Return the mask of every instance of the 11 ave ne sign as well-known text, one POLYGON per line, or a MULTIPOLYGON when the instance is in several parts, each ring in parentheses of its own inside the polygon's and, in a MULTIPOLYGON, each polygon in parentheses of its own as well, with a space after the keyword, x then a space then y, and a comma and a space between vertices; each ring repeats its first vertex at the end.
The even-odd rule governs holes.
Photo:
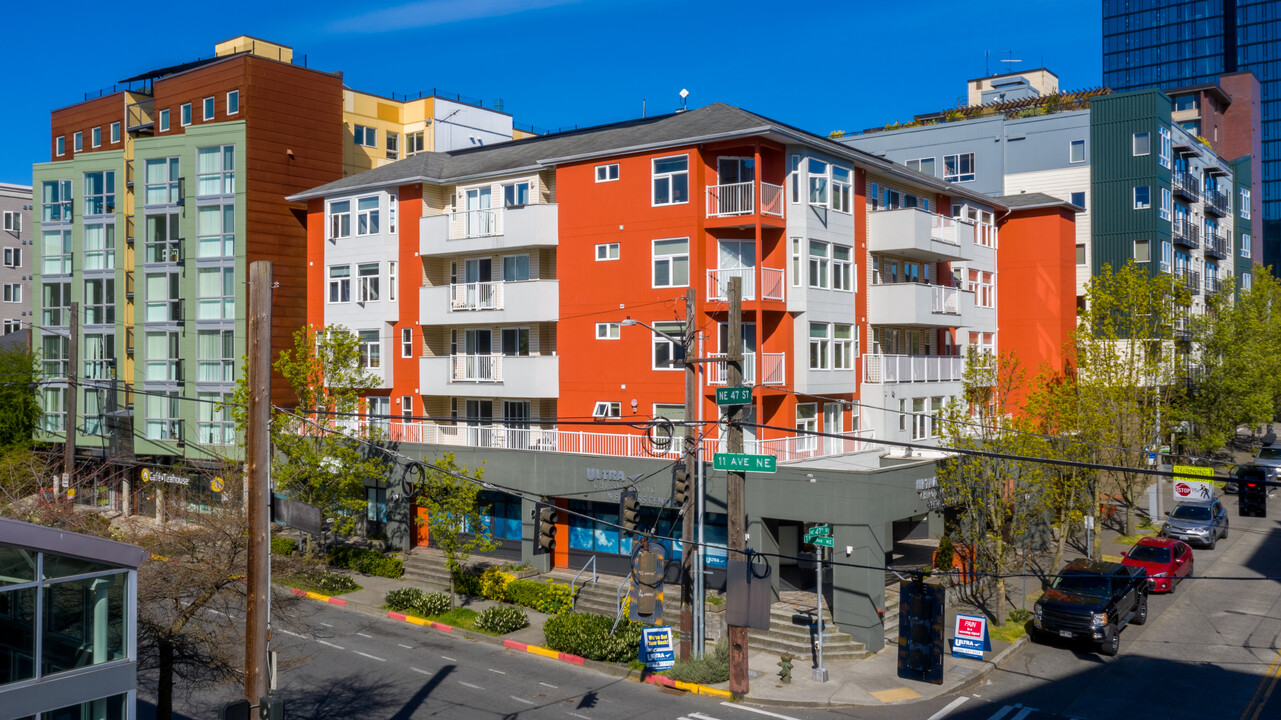
POLYGON ((715 453, 713 463, 714 469, 733 472, 753 472, 776 473, 776 457, 772 455, 756 455, 732 453, 715 453))

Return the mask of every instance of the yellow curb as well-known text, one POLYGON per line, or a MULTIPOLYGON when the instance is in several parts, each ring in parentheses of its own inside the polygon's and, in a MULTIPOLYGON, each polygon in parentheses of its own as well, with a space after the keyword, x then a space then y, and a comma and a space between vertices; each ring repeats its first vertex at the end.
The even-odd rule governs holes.
POLYGON ((527 652, 555 659, 559 659, 559 652, 538 646, 532 645, 528 645, 526 648, 527 652))
POLYGON ((405 615, 405 621, 421 626, 424 626, 430 624, 430 621, 421 618, 405 615))
POLYGON ((679 689, 696 694, 708 695, 728 698, 733 695, 728 691, 694 683, 679 681, 674 681, 674 686, 679 689))
POLYGON ((324 595, 310 591, 306 591, 306 597, 314 600, 318 600, 324 602, 328 602, 329 596, 324 595))
POLYGON ((916 699, 923 696, 907 687, 868 693, 883 703, 888 703, 906 700, 916 699))

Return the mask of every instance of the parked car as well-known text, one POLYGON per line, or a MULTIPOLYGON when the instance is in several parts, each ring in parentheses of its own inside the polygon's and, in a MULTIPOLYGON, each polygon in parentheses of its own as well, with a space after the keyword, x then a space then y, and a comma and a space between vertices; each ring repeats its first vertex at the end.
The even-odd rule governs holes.
POLYGON ((1146 537, 1139 540, 1122 559, 1122 565, 1144 568, 1148 574, 1150 590, 1161 592, 1173 592, 1176 584, 1180 583, 1183 578, 1191 576, 1193 567, 1193 551, 1184 541, 1169 538, 1153 537, 1146 537))
POLYGON ((1208 502, 1179 502, 1172 511, 1166 513, 1168 517, 1161 529, 1160 536, 1177 539, 1214 549, 1219 538, 1228 538, 1229 522, 1226 510, 1218 497, 1208 502))
POLYGON ((1269 480, 1277 480, 1280 473, 1281 475, 1281 446, 1270 445, 1261 448, 1252 464, 1267 468, 1269 475, 1269 480))
POLYGON ((1049 638, 1085 639, 1097 643, 1102 654, 1112 656, 1118 653, 1120 632, 1128 623, 1145 624, 1148 614, 1148 581, 1145 568, 1079 558, 1067 564, 1045 590, 1034 606, 1032 641, 1043 642, 1049 638))

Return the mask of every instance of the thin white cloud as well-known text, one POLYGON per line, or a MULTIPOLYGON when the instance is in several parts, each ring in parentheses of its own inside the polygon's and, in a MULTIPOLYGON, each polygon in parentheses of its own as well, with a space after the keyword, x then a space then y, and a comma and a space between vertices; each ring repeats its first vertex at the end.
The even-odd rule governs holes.
POLYGON ((580 0, 421 0, 393 7, 378 10, 331 22, 326 29, 336 33, 377 33, 436 26, 477 19, 498 17, 574 3, 580 0))

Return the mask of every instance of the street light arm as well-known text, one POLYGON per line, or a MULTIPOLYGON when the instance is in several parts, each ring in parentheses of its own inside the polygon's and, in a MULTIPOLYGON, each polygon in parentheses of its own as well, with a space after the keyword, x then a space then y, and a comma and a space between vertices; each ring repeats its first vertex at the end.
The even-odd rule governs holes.
POLYGON ((651 330, 654 333, 663 337, 674 344, 683 346, 684 341, 663 331, 658 330, 645 322, 633 319, 628 315, 619 325, 627 326, 639 325, 651 330))

